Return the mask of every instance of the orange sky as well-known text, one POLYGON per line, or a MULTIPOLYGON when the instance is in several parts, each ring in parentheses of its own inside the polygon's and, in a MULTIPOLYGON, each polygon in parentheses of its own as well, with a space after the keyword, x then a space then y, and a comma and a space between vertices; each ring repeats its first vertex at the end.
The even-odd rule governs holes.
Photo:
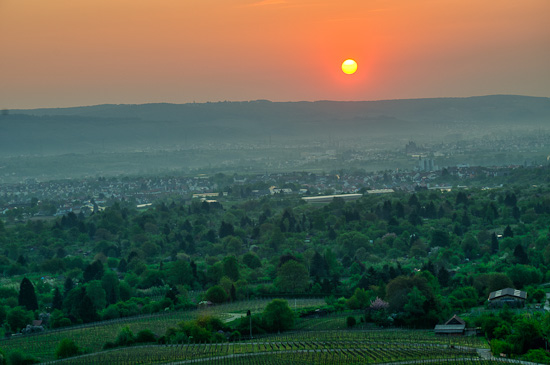
POLYGON ((0 0, 0 108, 23 108, 89 105, 105 103, 190 102, 267 99, 277 101, 320 100, 361 100, 501 94, 550 96, 550 0, 221 0, 0 0), (357 59, 359 71, 352 76, 341 73, 340 63, 347 58, 357 59))

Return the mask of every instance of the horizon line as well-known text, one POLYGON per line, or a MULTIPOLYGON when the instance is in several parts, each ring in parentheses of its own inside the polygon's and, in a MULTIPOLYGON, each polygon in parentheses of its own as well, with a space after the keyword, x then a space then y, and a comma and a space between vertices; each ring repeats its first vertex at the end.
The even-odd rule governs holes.
POLYGON ((500 96, 537 98, 541 98, 550 99, 550 96, 540 96, 516 94, 486 94, 484 95, 460 96, 423 97, 413 98, 377 99, 365 100, 333 100, 329 99, 309 100, 283 101, 275 101, 267 99, 241 100, 217 100, 219 101, 185 102, 180 103, 174 102, 155 102, 133 103, 107 103, 82 105, 51 107, 12 108, 0 108, 1 112, 18 111, 28 111, 44 109, 67 109, 86 108, 104 106, 132 106, 155 105, 160 105, 164 104, 169 105, 191 105, 195 104, 199 105, 212 104, 237 103, 252 103, 257 102, 280 103, 319 103, 324 102, 347 103, 383 102, 390 101, 430 100, 431 99, 463 99, 500 96))

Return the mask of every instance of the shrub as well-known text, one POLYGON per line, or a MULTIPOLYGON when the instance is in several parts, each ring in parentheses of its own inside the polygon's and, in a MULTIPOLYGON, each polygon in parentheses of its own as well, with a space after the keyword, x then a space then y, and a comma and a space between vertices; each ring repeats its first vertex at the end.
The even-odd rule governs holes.
POLYGON ((128 346, 134 344, 136 340, 135 336, 129 328, 128 326, 124 326, 119 332, 115 341, 115 345, 118 346, 128 346))
POLYGON ((226 302, 228 298, 227 294, 224 289, 220 286, 216 285, 208 289, 206 296, 207 300, 208 300, 214 303, 221 303, 226 302))
POLYGON ((512 352, 512 345, 509 343, 505 341, 496 339, 494 339, 490 341, 490 345, 491 349, 493 355, 498 357, 500 353, 504 353, 509 357, 512 352))
POLYGON ((348 328, 351 328, 355 326, 357 322, 356 321, 355 317, 351 316, 348 316, 346 319, 346 323, 348 328))
POLYGON ((254 269, 258 268, 262 266, 261 262, 257 255, 249 252, 244 255, 242 259, 244 264, 249 267, 249 268, 254 269))
POLYGON ((120 318, 120 314, 116 306, 117 305, 110 305, 102 311, 100 315, 102 319, 103 320, 107 320, 120 318))
POLYGON ((148 329, 144 329, 146 330, 139 331, 136 336, 135 341, 137 343, 157 342, 156 341, 156 337, 154 333, 150 330, 148 329))
POLYGON ((290 308, 286 300, 278 299, 273 299, 265 308, 262 315, 264 326, 268 331, 273 332, 278 332, 288 330, 292 328, 294 324, 294 312, 290 308))
POLYGON ((8 357, 8 363, 12 365, 22 365, 39 363, 39 361, 31 356, 28 356, 20 352, 19 350, 14 350, 16 351, 11 352, 8 357))
POLYGON ((55 353, 57 359, 60 359, 78 355, 80 352, 79 348, 74 341, 68 338, 63 338, 60 342, 56 348, 55 353))
POLYGON ((168 342, 174 344, 179 344, 188 343, 190 340, 188 336, 187 336, 185 332, 175 332, 170 336, 166 336, 164 337, 168 338, 168 342))
POLYGON ((64 314, 62 311, 55 309, 52 313, 50 317, 50 324, 51 328, 58 328, 70 326, 72 323, 70 319, 64 316, 64 314))
POLYGON ((528 361, 538 363, 550 363, 550 356, 547 351, 546 351, 542 349, 532 349, 527 352, 527 353, 524 358, 528 361))
POLYGON ((266 332, 263 327, 262 319, 261 315, 257 314, 250 317, 248 316, 241 317, 238 323, 237 328, 238 331, 243 334, 248 335, 250 334, 250 330, 252 330, 252 334, 265 334, 266 332))
POLYGON ((241 333, 237 330, 236 330, 231 333, 229 338, 231 341, 235 341, 240 339, 241 337, 241 333))
POLYGON ((7 322, 13 332, 17 332, 26 326, 26 325, 31 323, 33 319, 33 312, 27 310, 20 306, 12 309, 8 312, 7 318, 7 322))
POLYGON ((212 332, 202 327, 198 324, 196 320, 190 321, 185 321, 178 324, 178 326, 182 329, 186 336, 193 338, 193 342, 197 343, 200 342, 209 341, 211 337, 212 332))

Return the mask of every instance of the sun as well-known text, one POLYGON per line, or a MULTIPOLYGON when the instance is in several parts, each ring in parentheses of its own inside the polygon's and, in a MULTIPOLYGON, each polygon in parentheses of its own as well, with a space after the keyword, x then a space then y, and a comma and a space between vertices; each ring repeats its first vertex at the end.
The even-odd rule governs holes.
POLYGON ((356 61, 352 59, 346 59, 342 64, 342 66, 341 67, 343 72, 347 74, 354 74, 356 71, 358 66, 356 61))

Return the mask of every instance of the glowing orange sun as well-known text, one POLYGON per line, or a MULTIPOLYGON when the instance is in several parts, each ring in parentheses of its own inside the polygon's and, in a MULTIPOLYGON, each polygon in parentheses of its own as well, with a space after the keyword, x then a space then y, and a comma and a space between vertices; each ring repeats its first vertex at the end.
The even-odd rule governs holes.
POLYGON ((342 66, 341 67, 343 72, 347 74, 354 74, 356 71, 358 66, 356 61, 352 59, 346 59, 342 64, 342 66))

